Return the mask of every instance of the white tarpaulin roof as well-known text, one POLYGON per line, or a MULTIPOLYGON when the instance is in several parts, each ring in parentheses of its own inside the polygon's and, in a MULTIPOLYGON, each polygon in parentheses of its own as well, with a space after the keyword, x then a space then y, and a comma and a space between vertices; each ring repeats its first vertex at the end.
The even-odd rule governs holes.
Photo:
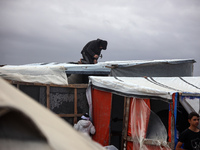
MULTIPOLYGON (((0 78, 0 118, 2 118, 6 115, 7 111, 3 111, 2 112, 3 108, 8 108, 16 110, 20 112, 26 116, 25 120, 31 122, 31 121, 37 126, 40 131, 46 138, 51 150, 79 150, 83 149, 92 150, 103 150, 104 148, 95 142, 90 139, 90 138, 80 134, 76 131, 66 122, 50 111, 23 93, 18 90, 7 82, 0 78)), ((20 142, 20 138, 13 141, 11 140, 15 136, 13 136, 17 131, 13 130, 14 127, 10 124, 6 127, 12 131, 11 139, 9 137, 4 137, 6 139, 0 138, 0 149, 39 149, 35 145, 35 141, 28 143, 29 139, 24 140, 20 142)), ((1 136, 6 133, 5 128, 1 128, 3 123, 1 121, 0 126, 1 136)), ((20 118, 16 118, 12 120, 18 122, 20 118)), ((29 126, 33 128, 33 124, 28 124, 29 126)), ((23 128, 27 128, 24 124, 23 128)), ((20 137, 20 134, 15 137, 20 137)), ((44 147, 45 150, 49 147, 44 147)), ((24 122, 19 122, 22 123, 24 122)))
POLYGON ((63 85, 67 85, 68 83, 67 77, 65 72, 65 68, 61 66, 53 66, 27 65, 12 66, 8 65, 9 66, 0 67, 0 76, 4 78, 5 79, 16 81, 25 82, 35 83, 52 84, 63 85))
POLYGON ((100 75, 101 74, 108 75, 110 72, 112 67, 115 66, 120 66, 125 67, 141 65, 148 64, 162 64, 160 63, 174 64, 190 62, 194 63, 195 61, 192 59, 167 59, 165 60, 139 60, 117 61, 112 61, 100 62, 96 64, 84 64, 62 63, 54 63, 56 62, 48 63, 40 63, 21 65, 6 65, 2 67, 0 67, 0 76, 4 78, 5 79, 16 81, 24 82, 37 83, 49 84, 66 85, 68 84, 68 82, 66 74, 96 74, 100 75))
POLYGON ((196 93, 200 94, 200 77, 155 77, 151 78, 147 77, 119 77, 115 78, 115 77, 90 76, 89 79, 90 84, 94 85, 94 86, 107 90, 112 91, 126 95, 136 95, 145 97, 147 96, 158 97, 166 99, 172 99, 172 94, 176 92, 187 93, 196 93))

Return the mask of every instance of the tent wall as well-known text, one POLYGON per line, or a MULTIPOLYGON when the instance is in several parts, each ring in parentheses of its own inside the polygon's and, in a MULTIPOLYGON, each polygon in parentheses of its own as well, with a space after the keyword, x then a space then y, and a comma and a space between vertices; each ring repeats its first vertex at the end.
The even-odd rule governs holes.
MULTIPOLYGON (((172 146, 171 143, 167 143, 167 138, 168 134, 165 126, 162 122, 158 115, 151 110, 151 102, 153 104, 151 99, 131 98, 126 97, 118 96, 112 93, 103 91, 93 88, 92 89, 93 116, 93 122, 96 129, 96 133, 93 137, 93 141, 94 140, 104 146, 109 145, 113 145, 120 149, 138 149, 140 146, 145 147, 150 150, 157 149, 170 149, 168 145, 172 146), (124 111, 118 110, 117 116, 123 114, 123 127, 117 126, 113 127, 113 120, 120 120, 114 114, 117 109, 121 109, 122 106, 124 111), (118 139, 122 144, 115 145, 116 143, 112 143, 113 134, 114 128, 116 132, 117 131, 121 131, 121 135, 122 139, 118 139), (113 101, 118 101, 121 100, 120 104, 121 106, 113 106, 118 104, 113 101), (156 128, 162 126, 161 130, 156 128), (165 129, 165 133, 163 136, 163 129, 165 129), (142 139, 144 143, 140 143, 142 139), (154 126, 154 124, 158 125, 160 126, 154 126), (156 124, 155 119, 157 122, 156 124), (151 119, 151 124, 150 122, 151 119)), ((162 109, 165 109, 166 105, 162 104, 161 103, 162 109)), ((160 111, 153 106, 154 108, 156 112, 160 112, 160 111)), ((170 124, 174 121, 169 118, 170 124)), ((167 114, 165 120, 168 120, 168 116, 167 114)), ((170 133, 173 132, 171 128, 170 133)), ((163 103, 167 103, 164 100, 163 103)))
POLYGON ((112 94, 108 92, 99 91, 99 90, 94 89, 92 90, 92 94, 93 112, 93 123, 96 129, 96 133, 93 137, 93 141, 94 140, 104 146, 110 145, 109 144, 109 128, 110 124, 111 110, 112 98, 112 94))
POLYGON ((154 77, 164 77, 187 76, 193 76, 193 63, 195 62, 192 62, 188 61, 190 62, 180 63, 156 63, 144 64, 136 65, 128 67, 121 67, 113 68, 111 71, 111 76, 126 77, 141 77, 145 76, 154 77))
POLYGON ((83 114, 89 111, 89 108, 86 97, 86 92, 87 84, 75 84, 71 85, 71 84, 65 86, 53 85, 39 84, 27 83, 10 81, 10 83, 17 87, 17 88, 25 93, 34 99, 45 107, 49 108, 52 111, 72 125, 78 121, 82 114, 83 114))

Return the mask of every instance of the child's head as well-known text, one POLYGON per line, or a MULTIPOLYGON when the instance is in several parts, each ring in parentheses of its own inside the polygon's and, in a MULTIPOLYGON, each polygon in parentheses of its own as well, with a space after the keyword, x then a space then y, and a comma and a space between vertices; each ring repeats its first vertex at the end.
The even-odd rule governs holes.
POLYGON ((89 114, 88 113, 84 113, 86 114, 82 115, 81 119, 85 120, 89 120, 90 118, 89 119, 89 114))
POLYGON ((188 116, 188 120, 189 118, 191 120, 193 116, 195 116, 199 118, 199 114, 195 112, 191 112, 188 116))
POLYGON ((188 121, 190 124, 190 126, 197 127, 199 123, 199 114, 195 112, 191 112, 188 116, 188 121))

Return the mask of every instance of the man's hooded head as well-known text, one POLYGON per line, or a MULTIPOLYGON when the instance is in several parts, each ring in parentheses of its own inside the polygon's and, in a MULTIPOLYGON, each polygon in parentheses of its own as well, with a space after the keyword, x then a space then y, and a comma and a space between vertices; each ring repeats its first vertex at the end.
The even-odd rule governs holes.
POLYGON ((107 46, 107 41, 101 40, 100 43, 100 48, 101 46, 103 50, 106 50, 107 46))

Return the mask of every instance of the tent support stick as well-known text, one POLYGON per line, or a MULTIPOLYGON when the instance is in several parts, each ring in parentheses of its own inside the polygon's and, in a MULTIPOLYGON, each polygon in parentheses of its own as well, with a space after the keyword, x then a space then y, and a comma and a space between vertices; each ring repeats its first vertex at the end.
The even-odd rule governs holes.
POLYGON ((174 112, 173 103, 169 104, 171 105, 170 108, 171 106, 171 110, 170 110, 172 115, 171 116, 171 147, 173 150, 175 145, 174 141, 175 143, 174 132, 175 123, 174 116, 174 112))
POLYGON ((122 141, 121 149, 122 149, 126 148, 127 144, 127 138, 128 124, 129 118, 130 104, 130 98, 125 97, 124 104, 124 116, 123 120, 124 120, 123 126, 122 141))
POLYGON ((49 85, 47 86, 46 87, 46 92, 47 104, 47 108, 50 109, 50 85, 49 85))
POLYGON ((75 88, 74 91, 74 115, 75 115, 74 119, 74 123, 77 123, 77 115, 76 117, 77 113, 77 88, 75 88))

